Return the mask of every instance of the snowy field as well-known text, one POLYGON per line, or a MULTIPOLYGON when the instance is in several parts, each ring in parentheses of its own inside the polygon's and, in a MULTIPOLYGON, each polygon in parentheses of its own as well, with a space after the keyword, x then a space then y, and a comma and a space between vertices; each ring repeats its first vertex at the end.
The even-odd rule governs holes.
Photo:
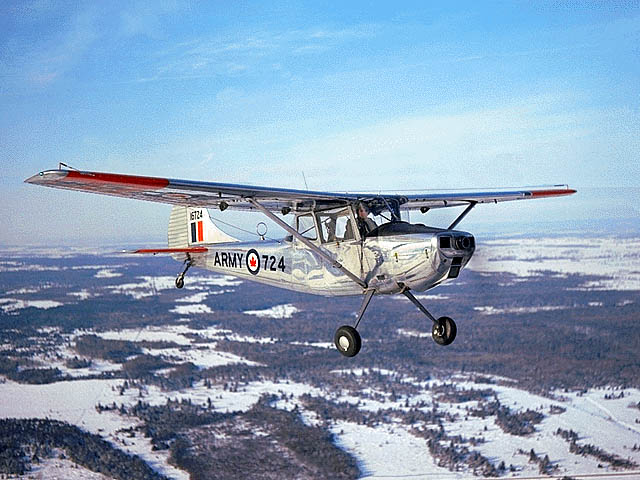
MULTIPOLYGON (((345 395, 294 382, 250 382, 231 392, 215 386, 207 388, 201 381, 189 389, 167 392, 151 386, 142 389, 130 388, 120 395, 121 380, 75 380, 39 386, 23 385, 8 381, 0 386, 0 415, 9 418, 45 417, 65 421, 101 435, 127 451, 140 455, 154 468, 172 478, 188 478, 186 474, 168 464, 166 452, 153 452, 149 441, 140 435, 130 439, 121 429, 135 426, 137 421, 110 411, 98 413, 95 408, 96 403, 133 405, 140 400, 155 405, 163 405, 168 400, 190 399, 194 404, 205 405, 211 399, 214 409, 224 412, 249 410, 265 392, 287 398, 274 406, 291 410, 295 406, 307 422, 314 422, 314 413, 305 411, 299 397, 304 394, 357 404, 364 411, 374 412, 383 409, 407 410, 417 404, 426 404, 425 411, 431 410, 435 403, 439 411, 451 413, 456 420, 445 423, 445 431, 451 435, 484 437, 485 443, 473 447, 496 464, 501 461, 514 466, 519 477, 538 476, 537 470, 519 450, 548 454, 561 475, 616 472, 592 457, 585 457, 570 453, 568 443, 554 433, 559 428, 577 431, 581 443, 589 443, 621 457, 640 463, 640 451, 632 451, 633 446, 640 443, 640 390, 607 388, 593 389, 583 392, 555 392, 555 399, 534 395, 507 385, 475 383, 469 376, 457 376, 416 383, 422 389, 421 393, 394 403, 388 400, 376 401, 350 394, 345 395), (459 390, 489 388, 495 391, 501 403, 514 411, 529 409, 545 413, 545 418, 532 435, 523 437, 507 434, 495 424, 495 418, 464 417, 464 407, 477 407, 477 402, 460 403, 436 402, 434 388, 453 381, 459 390), (547 414, 551 406, 562 407, 562 414, 547 414), (605 399, 605 395, 619 396, 624 392, 623 398, 605 399)), ((430 454, 425 439, 412 435, 409 426, 393 422, 372 427, 339 420, 332 423, 331 430, 336 437, 337 444, 357 457, 366 478, 469 478, 469 471, 453 472, 438 466, 430 454)), ((65 466, 53 461, 46 470, 57 471, 65 466)), ((355 371, 365 377, 376 372, 355 371)), ((335 371, 336 376, 345 375, 349 371, 335 371)))
MULTIPOLYGON (((166 348, 143 348, 142 352, 174 363, 191 362, 200 369, 227 365, 266 366, 240 355, 217 349, 221 341, 272 345, 283 340, 260 334, 242 334, 221 326, 194 327, 190 322, 199 315, 215 313, 213 299, 227 298, 244 284, 232 276, 192 274, 183 291, 176 293, 173 275, 126 275, 127 261, 118 257, 117 263, 109 264, 96 260, 96 264, 67 267, 44 262, 48 259, 68 258, 66 249, 41 251, 41 263, 28 263, 15 252, 0 261, 0 272, 84 272, 101 285, 83 288, 76 285, 60 297, 45 299, 50 290, 61 287, 49 281, 6 289, 1 294, 0 311, 13 319, 29 308, 46 312, 109 295, 137 301, 173 292, 167 311, 177 317, 179 324, 96 331, 88 329, 62 335, 66 344, 32 356, 37 365, 57 368, 76 379, 42 385, 23 385, 0 377, 0 418, 44 417, 66 421, 105 438, 126 451, 142 456, 154 469, 172 478, 186 479, 189 475, 167 464, 167 451, 152 451, 150 440, 138 435, 133 439, 120 430, 138 425, 136 420, 113 411, 96 412, 97 403, 133 405, 140 400, 159 406, 170 400, 190 399, 196 405, 211 405, 219 412, 248 411, 264 393, 282 397, 273 406, 289 410, 296 408, 302 419, 310 425, 318 422, 316 413, 306 410, 301 397, 305 394, 355 406, 362 412, 375 412, 391 409, 407 413, 413 408, 449 414, 443 428, 447 435, 484 438, 484 442, 472 447, 496 465, 502 462, 515 468, 506 476, 539 477, 538 469, 524 453, 534 449, 538 455, 547 455, 557 468, 556 476, 585 474, 628 475, 622 478, 640 478, 640 473, 613 469, 610 465, 591 456, 582 456, 569 451, 569 443, 555 433, 559 429, 576 431, 579 445, 591 444, 611 454, 640 463, 640 417, 640 390, 615 386, 579 391, 553 391, 546 397, 526 392, 513 379, 483 376, 491 383, 478 383, 473 374, 441 375, 428 381, 418 381, 391 370, 346 368, 330 371, 338 380, 355 373, 364 387, 359 391, 323 388, 302 382, 242 381, 234 391, 198 380, 191 388, 165 392, 155 385, 128 389, 121 395, 122 379, 84 379, 76 378, 121 370, 120 364, 94 358, 88 368, 67 368, 65 361, 77 355, 71 346, 78 337, 91 333, 106 339, 139 342, 171 342, 166 348), (440 399, 437 389, 445 384, 453 384, 457 390, 491 389, 501 403, 515 413, 530 409, 545 415, 532 434, 521 436, 505 433, 492 414, 484 418, 468 415, 466 409, 479 408, 479 401, 456 403, 440 399), (393 399, 390 392, 395 384, 412 384, 419 392, 393 399), (388 377, 386 387, 367 386, 368 378, 388 377)), ((500 239, 480 243, 468 268, 481 274, 512 273, 514 283, 551 273, 554 277, 585 276, 579 291, 599 292, 615 290, 625 292, 619 306, 636 304, 640 298, 640 238, 568 238, 500 239)), ((366 478, 471 478, 469 470, 454 472, 439 466, 428 450, 427 440, 412 433, 412 427, 394 419, 374 427, 335 419, 329 427, 339 446, 355 456, 366 478)), ((265 308, 240 307, 238 314, 267 321, 290 320, 309 311, 303 306, 280 300, 265 308)), ((105 478, 59 459, 49 459, 30 474, 34 478, 105 478)), ((479 318, 493 319, 492 315, 523 315, 566 310, 573 306, 555 305, 533 305, 506 307, 479 304, 472 308, 479 318)), ((455 286, 416 296, 427 302, 448 302, 455 298, 453 287, 465 283, 457 280, 455 286)), ((396 328, 392 331, 408 341, 418 338, 429 340, 430 333, 409 328, 396 328)), ((295 341, 288 344, 326 350, 335 348, 330 341, 295 341)), ((602 301, 584 302, 593 309, 603 309, 602 301)), ((43 331, 58 335, 58 328, 43 331)), ((12 345, 2 345, 0 350, 10 350, 12 345)))
POLYGON ((32 471, 24 477, 35 480, 49 480, 53 479, 58 480, 109 480, 109 477, 82 467, 67 459, 55 458, 50 458, 43 460, 40 464, 32 465, 32 471))
MULTIPOLYGON (((138 401, 138 390, 128 390, 123 396, 119 396, 118 387, 123 381, 109 380, 76 380, 43 385, 25 385, 8 381, 0 385, 0 415, 4 418, 45 418, 61 420, 82 428, 87 431, 100 435, 126 451, 141 456, 151 467, 164 474, 177 479, 188 479, 188 474, 167 464, 167 451, 152 452, 151 441, 140 435, 130 439, 124 432, 117 432, 124 428, 134 427, 139 423, 130 418, 121 416, 113 412, 98 413, 95 408, 98 403, 109 404, 115 401, 131 405, 138 401)), ((59 471, 55 461, 50 467, 46 467, 46 472, 41 472, 42 478, 65 478, 56 476, 59 471)))
POLYGON ((598 238, 582 237, 561 237, 559 238, 532 238, 500 239, 481 242, 467 267, 478 272, 507 272, 522 277, 538 276, 542 272, 551 272, 564 277, 569 275, 602 276, 607 278, 595 281, 585 281, 581 288, 588 290, 619 290, 640 291, 640 238, 602 237, 598 238))

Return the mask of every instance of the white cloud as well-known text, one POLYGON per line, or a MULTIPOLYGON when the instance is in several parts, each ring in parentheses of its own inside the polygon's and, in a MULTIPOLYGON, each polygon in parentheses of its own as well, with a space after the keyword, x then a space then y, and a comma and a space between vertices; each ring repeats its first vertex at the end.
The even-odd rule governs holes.
POLYGON ((217 33, 212 35, 198 37, 185 42, 180 42, 158 50, 152 55, 156 61, 154 71, 143 77, 142 81, 156 81, 223 76, 229 76, 267 71, 271 73, 280 71, 283 62, 293 55, 322 53, 339 47, 347 42, 372 37, 377 33, 377 27, 373 24, 362 24, 345 28, 313 27, 305 29, 281 30, 268 31, 259 29, 217 33))
MULTIPOLYGON (((322 183, 313 187, 352 190, 458 188, 526 185, 573 180, 580 161, 571 150, 576 147, 580 151, 580 143, 588 133, 587 119, 578 112, 559 114, 549 107, 556 100, 548 97, 533 97, 500 107, 474 110, 456 110, 454 106, 450 112, 390 118, 384 121, 314 139, 302 141, 273 156, 283 160, 270 162, 262 168, 262 173, 285 178, 294 165, 298 170, 304 169, 307 177, 322 183)), ((583 180, 586 172, 580 172, 580 176, 583 180)))

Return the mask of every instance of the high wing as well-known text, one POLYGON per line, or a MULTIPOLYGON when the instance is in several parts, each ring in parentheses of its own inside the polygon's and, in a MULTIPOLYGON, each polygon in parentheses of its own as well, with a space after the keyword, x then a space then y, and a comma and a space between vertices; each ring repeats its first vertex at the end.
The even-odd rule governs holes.
POLYGON ((254 200, 271 212, 303 211, 347 205, 360 200, 369 202, 370 206, 391 206, 395 209, 409 210, 439 208, 568 195, 576 192, 565 185, 559 185, 551 187, 488 191, 423 192, 406 195, 382 192, 376 193, 345 193, 302 190, 152 177, 62 169, 41 171, 24 182, 55 188, 75 190, 176 205, 241 210, 255 210, 254 200))

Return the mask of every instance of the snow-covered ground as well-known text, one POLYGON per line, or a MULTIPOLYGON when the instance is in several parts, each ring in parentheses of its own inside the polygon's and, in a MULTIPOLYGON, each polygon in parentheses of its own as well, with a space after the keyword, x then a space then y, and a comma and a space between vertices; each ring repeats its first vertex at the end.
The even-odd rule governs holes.
MULTIPOLYGON (((139 329, 125 329, 101 332, 95 334, 105 339, 116 340, 159 342, 162 341, 175 343, 179 345, 190 345, 193 341, 184 335, 192 333, 195 331, 185 326, 180 325, 176 326, 161 326, 163 327, 150 326, 139 329)), ((84 334, 84 331, 76 331, 76 335, 84 334)))
POLYGON ((603 276, 603 279, 585 281, 581 288, 588 290, 640 290, 640 238, 624 238, 611 236, 595 238, 579 237, 498 239, 479 243, 476 251, 467 268, 480 272, 507 272, 522 277, 538 276, 542 271, 552 272, 564 276, 573 274, 603 276))
POLYGON ((35 480, 46 480, 57 479, 64 480, 110 480, 110 477, 94 472, 76 464, 70 460, 58 458, 54 457, 42 460, 39 464, 32 464, 32 470, 24 477, 35 480))
POLYGON ((89 300, 87 299, 100 295, 95 293, 90 292, 86 289, 82 289, 76 292, 70 292, 66 295, 71 296, 76 298, 79 300, 89 300))
MULTIPOLYGON (((109 286, 107 288, 114 293, 128 295, 135 299, 139 299, 152 296, 157 295, 159 291, 175 289, 175 277, 171 276, 138 276, 134 282, 109 286)), ((243 282, 234 277, 226 275, 190 275, 184 286, 184 290, 197 290, 202 291, 206 290, 210 294, 214 294, 215 290, 211 291, 211 287, 232 287, 240 285, 243 282)), ((200 297, 202 302, 205 297, 200 297)), ((228 293, 234 290, 227 290, 228 293)))
POLYGON ((104 269, 101 269, 97 271, 94 275, 95 278, 113 278, 122 276, 122 272, 117 272, 112 268, 108 268, 104 269))
POLYGON ((91 246, 81 247, 76 245, 66 246, 49 246, 21 245, 19 246, 4 246, 0 247, 0 253, 6 258, 36 257, 52 259, 57 259, 70 258, 80 256, 94 256, 97 258, 124 258, 131 259, 131 253, 123 253, 122 246, 102 246, 97 253, 95 246, 91 246))
POLYGON ((303 342, 293 341, 295 342, 290 342, 291 345, 308 346, 314 347, 316 348, 331 349, 335 348, 335 345, 331 342, 303 342))
MULTIPOLYGON (((246 341, 254 343, 271 343, 274 339, 263 339, 234 335, 231 331, 212 327, 200 330, 191 328, 184 325, 173 325, 175 326, 149 327, 138 329, 127 329, 96 333, 102 338, 114 340, 124 340, 136 342, 146 341, 153 342, 168 342, 177 344, 181 347, 159 348, 149 348, 143 349, 144 353, 161 357, 170 360, 176 359, 182 362, 191 362, 199 368, 208 368, 216 366, 238 363, 255 366, 260 365, 234 354, 216 350, 216 343, 210 341, 224 339, 235 341, 246 341)), ((77 331, 76 336, 86 332, 77 331)))
POLYGON ((173 478, 185 480, 189 478, 186 473, 173 467, 167 463, 167 451, 152 451, 150 440, 141 435, 131 438, 117 431, 123 428, 135 427, 138 422, 131 418, 121 416, 115 412, 107 411, 98 413, 94 407, 99 403, 105 405, 114 402, 132 405, 138 401, 138 390, 129 390, 120 396, 117 387, 122 384, 122 380, 77 380, 43 385, 25 385, 7 381, 0 385, 0 416, 4 418, 47 418, 61 420, 80 427, 92 433, 99 434, 124 450, 141 456, 153 468, 173 478))
MULTIPOLYGON (((74 380, 44 385, 23 385, 8 381, 0 384, 0 417, 47 417, 63 420, 103 436, 128 451, 139 454, 156 469, 173 478, 188 478, 185 473, 168 465, 166 452, 153 452, 149 441, 140 436, 132 438, 116 431, 136 425, 136 420, 113 412, 96 413, 95 404, 134 404, 140 399, 153 405, 165 404, 168 399, 189 399, 196 404, 205 405, 210 401, 217 411, 249 410, 263 394, 286 394, 287 398, 274 403, 277 408, 292 409, 295 405, 306 423, 315 424, 318 420, 313 412, 306 411, 299 397, 304 394, 348 402, 366 413, 392 408, 405 412, 419 404, 458 416, 445 423, 446 434, 481 437, 486 441, 473 447, 496 465, 501 461, 515 466, 519 476, 538 476, 537 465, 528 463, 528 456, 517 452, 534 450, 558 465, 560 475, 607 472, 610 467, 598 468, 599 461, 592 457, 582 457, 569 452, 569 444, 555 433, 558 428, 577 431, 580 444, 593 444, 608 452, 640 463, 640 451, 631 448, 640 442, 640 390, 626 389, 622 398, 605 399, 605 395, 620 395, 620 389, 592 389, 585 392, 553 392, 555 399, 534 395, 518 388, 516 381, 493 377, 491 384, 474 383, 471 375, 460 375, 421 382, 401 377, 393 371, 356 369, 335 371, 335 375, 356 375, 361 378, 372 374, 389 376, 389 389, 396 382, 410 382, 421 389, 420 393, 393 399, 389 391, 372 387, 356 392, 329 391, 301 383, 271 381, 242 383, 229 390, 217 385, 208 387, 201 381, 181 391, 163 391, 154 386, 118 393, 123 380, 74 380), (433 387, 454 382, 458 389, 493 389, 502 404, 515 412, 528 409, 540 411, 545 417, 531 436, 523 437, 506 434, 495 422, 495 416, 481 418, 465 415, 465 407, 476 408, 479 402, 453 403, 434 399, 433 387), (562 407, 562 413, 549 414, 550 406, 562 407)), ((563 277, 570 274, 602 276, 601 280, 586 279, 580 288, 587 290, 627 290, 630 298, 617 304, 623 306, 638 302, 636 290, 640 290, 640 239, 566 237, 562 238, 494 240, 480 244, 469 268, 481 273, 508 272, 515 274, 514 282, 523 281, 546 270, 563 277)), ((336 420, 330 427, 339 445, 357 457, 367 478, 469 478, 469 471, 454 473, 436 466, 424 439, 414 436, 408 427, 395 420, 375 427, 336 420)), ((184 323, 179 325, 97 332, 80 330, 67 337, 71 343, 76 336, 94 333, 106 339, 174 343, 168 348, 146 348, 143 352, 178 362, 190 361, 200 368, 236 363, 258 365, 242 357, 215 349, 218 341, 269 343, 280 341, 273 338, 241 335, 215 326, 199 329, 184 323)), ((52 287, 46 284, 14 288, 0 300, 0 308, 7 314, 25 308, 54 308, 68 302, 85 301, 97 295, 126 295, 136 299, 157 295, 163 290, 175 289, 174 276, 139 276, 118 285, 121 264, 69 267, 93 270, 104 286, 89 289, 78 288, 55 300, 31 300, 27 296, 52 287)), ((168 310, 183 316, 186 323, 192 315, 212 313, 212 307, 204 303, 210 296, 230 293, 243 282, 231 276, 194 275, 188 277, 183 294, 168 310)), ((76 377, 121 369, 119 364, 98 360, 83 369, 68 369, 64 361, 75 356, 74 351, 67 344, 54 351, 34 356, 35 360, 76 377)), ((481 315, 529 313, 560 310, 571 306, 541 304, 509 308, 480 305, 475 308, 481 315)), ((269 308, 243 312, 263 318, 290 318, 299 311, 293 304, 280 304, 269 308)), ((0 271, 57 271, 68 267, 28 264, 13 259, 0 262, 0 271)), ((33 474, 46 477, 46 472, 73 470, 65 461, 50 459, 33 474)), ((446 289, 444 294, 424 294, 417 297, 426 301, 447 301, 454 297, 446 289)), ((396 333, 407 336, 429 337, 431 333, 399 328, 396 333)), ((293 343, 321 348, 334 348, 331 342, 293 343)), ((79 478, 102 478, 86 471, 79 478)), ((587 304, 594 308, 603 306, 601 301, 587 304)), ((72 472, 61 476, 74 479, 72 472)))
MULTIPOLYGON (((155 386, 148 386, 143 389, 131 388, 119 394, 124 380, 74 380, 43 385, 26 385, 8 381, 0 384, 0 418, 47 418, 61 420, 80 427, 87 431, 100 435, 125 451, 139 455, 153 468, 171 478, 188 480, 188 474, 168 464, 168 451, 152 451, 150 440, 138 434, 133 438, 118 430, 134 427, 139 423, 133 418, 120 415, 113 411, 98 412, 95 407, 98 403, 109 406, 114 402, 118 405, 133 406, 140 400, 153 405, 165 405, 168 399, 176 400, 189 399, 195 404, 206 405, 210 399, 215 409, 222 412, 247 411, 265 394, 278 394, 296 398, 303 394, 322 395, 322 391, 308 385, 291 382, 252 382, 241 385, 232 391, 218 386, 207 387, 200 381, 191 388, 178 391, 166 392, 155 386)), ((51 464, 42 469, 41 478, 67 478, 50 475, 69 466, 56 460, 50 460, 51 464)), ((86 478, 81 476, 69 478, 86 478)))
POLYGON ((640 445, 640 424, 634 422, 640 419, 640 409, 630 407, 640 402, 640 389, 625 389, 623 398, 612 400, 605 399, 605 395, 618 394, 623 390, 608 388, 591 389, 586 392, 555 392, 558 400, 541 397, 513 387, 501 385, 483 385, 466 381, 459 376, 455 381, 458 389, 489 388, 495 391, 501 404, 509 407, 512 411, 535 410, 545 414, 545 418, 536 428, 536 432, 526 437, 505 434, 494 422, 495 417, 479 418, 465 415, 464 408, 466 404, 452 404, 440 403, 440 407, 461 416, 457 421, 448 423, 446 427, 447 433, 469 436, 484 437, 487 442, 474 448, 489 458, 517 466, 522 475, 538 475, 537 465, 528 463, 528 457, 517 453, 519 449, 527 453, 533 448, 538 455, 548 455, 560 468, 559 474, 582 474, 609 471, 613 472, 606 463, 591 457, 584 457, 569 452, 569 444, 555 433, 558 428, 576 431, 579 436, 578 444, 592 444, 624 459, 630 458, 640 465, 640 451, 632 451, 633 445, 640 445), (563 413, 549 414, 549 409, 552 405, 566 409, 563 413))
MULTIPOLYGON (((41 271, 54 271, 77 270, 97 270, 95 277, 98 278, 107 278, 121 276, 122 274, 118 272, 114 272, 115 269, 124 267, 128 264, 106 265, 88 265, 72 266, 42 265, 35 263, 20 261, 0 261, 0 272, 19 272, 24 271, 28 272, 41 271)), ((48 258, 64 258, 62 257, 45 257, 48 258)), ((72 257, 75 255, 68 255, 67 256, 72 257)))
MULTIPOLYGON (((446 378, 414 383, 424 389, 424 393, 391 402, 388 393, 367 390, 367 393, 377 393, 381 401, 350 394, 337 397, 337 401, 346 401, 364 411, 375 411, 392 408, 406 411, 420 402, 426 404, 425 411, 430 411, 434 403, 432 389, 444 383, 454 384, 458 390, 491 388, 496 393, 499 401, 514 412, 530 409, 543 413, 545 417, 530 436, 516 436, 505 433, 495 422, 495 416, 481 418, 468 415, 466 408, 478 408, 478 402, 454 403, 437 400, 437 410, 455 415, 454 420, 445 423, 446 434, 482 438, 486 441, 471 448, 489 459, 496 466, 502 461, 515 467, 518 475, 539 476, 537 465, 529 463, 528 455, 517 453, 521 450, 528 453, 533 448, 538 455, 548 455, 553 463, 558 465, 560 475, 624 472, 612 469, 608 464, 593 457, 584 457, 569 452, 569 444, 555 433, 558 428, 576 431, 579 436, 578 444, 592 444, 612 454, 640 463, 640 450, 632 451, 634 445, 640 446, 640 390, 634 389, 601 388, 580 392, 555 392, 556 400, 529 393, 514 386, 515 382, 492 376, 489 384, 476 383, 466 374, 446 378), (550 413, 551 406, 564 408, 562 413, 550 413), (625 396, 615 399, 605 399, 605 395, 619 396, 622 391, 625 396)), ((437 478, 455 475, 445 469, 438 473, 437 467, 430 458, 425 442, 406 431, 402 425, 388 423, 374 428, 337 421, 332 431, 338 436, 340 444, 356 455, 372 478, 394 477, 437 478), (397 461, 385 456, 396 448, 405 449, 406 455, 396 455, 397 461), (411 452, 416 448, 420 455, 411 452)), ((349 371, 336 371, 337 374, 354 374, 358 376, 381 372, 357 369, 349 371)), ((469 471, 461 473, 463 479, 470 476, 469 471)))
POLYGON ((437 466, 426 446, 425 441, 409 433, 403 425, 384 425, 377 427, 371 427, 343 421, 337 421, 331 430, 338 438, 338 445, 354 455, 359 459, 359 465, 363 473, 363 478, 370 479, 397 478, 428 479, 441 478, 465 478, 462 475, 437 466))
MULTIPOLYGON (((130 388, 121 396, 118 391, 124 380, 76 380, 43 385, 23 385, 8 381, 0 385, 0 417, 47 417, 66 421, 103 436, 126 450, 140 455, 156 469, 174 478, 188 478, 184 473, 168 465, 166 452, 153 452, 149 441, 139 436, 131 439, 117 430, 137 425, 135 420, 112 412, 98 413, 95 408, 96 403, 132 405, 139 400, 155 405, 165 404, 169 400, 190 399, 194 404, 205 405, 210 401, 215 409, 224 412, 249 410, 264 393, 283 397, 273 406, 292 410, 296 405, 305 423, 316 424, 315 414, 304 409, 299 397, 304 394, 350 403, 363 411, 373 412, 391 408, 404 412, 420 404, 428 412, 436 405, 439 411, 457 415, 445 423, 446 434, 485 438, 485 442, 472 447, 496 465, 501 461, 516 467, 518 475, 537 475, 537 465, 528 463, 528 456, 518 453, 519 449, 528 453, 532 448, 540 455, 548 454, 552 462, 559 466, 559 474, 575 474, 611 471, 606 464, 600 469, 598 459, 570 454, 568 443, 554 433, 558 428, 577 431, 580 444, 593 444, 608 452, 640 463, 640 451, 632 451, 633 445, 640 444, 640 409, 636 408, 640 400, 640 389, 592 389, 586 392, 554 392, 556 398, 543 397, 518 389, 515 383, 492 377, 489 384, 476 383, 468 374, 419 382, 399 375, 392 371, 375 369, 335 370, 334 375, 355 375, 362 379, 370 375, 384 375, 397 382, 410 382, 420 387, 421 393, 392 400, 389 393, 366 388, 359 394, 327 391, 302 383, 265 381, 240 384, 231 390, 218 385, 207 386, 202 381, 180 391, 161 391, 158 387, 130 388), (465 407, 477 408, 479 402, 449 403, 440 399, 434 403, 434 388, 452 382, 457 389, 490 389, 495 391, 500 402, 514 412, 530 409, 542 412, 546 417, 531 436, 521 437, 507 434, 498 427, 493 416, 483 419, 465 414, 465 407), (562 413, 549 414, 550 406, 563 407, 562 413), (619 396, 622 391, 625 395, 610 401, 604 395, 619 396)), ((366 478, 408 477, 413 478, 469 478, 470 472, 464 470, 454 473, 437 466, 427 447, 426 440, 412 434, 408 426, 398 422, 389 422, 372 427, 339 420, 331 423, 330 428, 340 446, 357 457, 366 478)), ((190 340, 182 329, 172 332, 172 340, 183 343, 190 340)), ((148 329, 139 335, 148 340, 157 340, 157 332, 148 329)), ((183 355, 197 351, 192 349, 175 349, 174 355, 183 355)), ((127 338, 123 336, 105 335, 112 338, 127 338)))
POLYGON ((255 310, 245 311, 244 313, 249 315, 253 315, 262 318, 269 318, 284 319, 289 318, 300 310, 291 304, 283 304, 271 307, 267 309, 259 310, 255 310))
POLYGON ((204 304, 189 304, 185 305, 178 305, 169 311, 170 312, 185 316, 195 314, 202 314, 213 313, 210 307, 204 304))
POLYGON ((473 307, 474 310, 484 315, 507 314, 528 314, 540 312, 544 312, 562 310, 570 308, 569 306, 551 305, 545 305, 547 306, 526 307, 498 308, 491 306, 481 306, 473 307))
POLYGON ((422 338, 432 338, 432 333, 430 332, 423 332, 415 330, 403 329, 397 329, 397 333, 401 335, 409 337, 422 338))
POLYGON ((31 307, 41 309, 46 309, 58 307, 64 304, 60 302, 51 300, 25 300, 13 298, 0 298, 0 308, 5 313, 11 314, 19 310, 31 307))

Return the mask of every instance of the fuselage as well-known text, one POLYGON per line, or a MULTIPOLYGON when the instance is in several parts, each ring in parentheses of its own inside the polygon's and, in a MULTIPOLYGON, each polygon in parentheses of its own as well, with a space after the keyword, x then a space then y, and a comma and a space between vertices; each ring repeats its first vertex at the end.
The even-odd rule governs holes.
MULTIPOLYGON (((472 234, 455 230, 443 230, 400 222, 387 229, 381 229, 378 235, 358 240, 337 241, 318 245, 379 294, 393 294, 408 288, 415 291, 424 291, 458 275, 460 270, 468 263, 476 247, 472 234)), ((295 238, 290 236, 280 241, 268 240, 253 242, 236 242, 207 244, 207 252, 193 257, 193 266, 254 281, 300 292, 329 296, 362 295, 363 289, 315 251, 295 238)))

